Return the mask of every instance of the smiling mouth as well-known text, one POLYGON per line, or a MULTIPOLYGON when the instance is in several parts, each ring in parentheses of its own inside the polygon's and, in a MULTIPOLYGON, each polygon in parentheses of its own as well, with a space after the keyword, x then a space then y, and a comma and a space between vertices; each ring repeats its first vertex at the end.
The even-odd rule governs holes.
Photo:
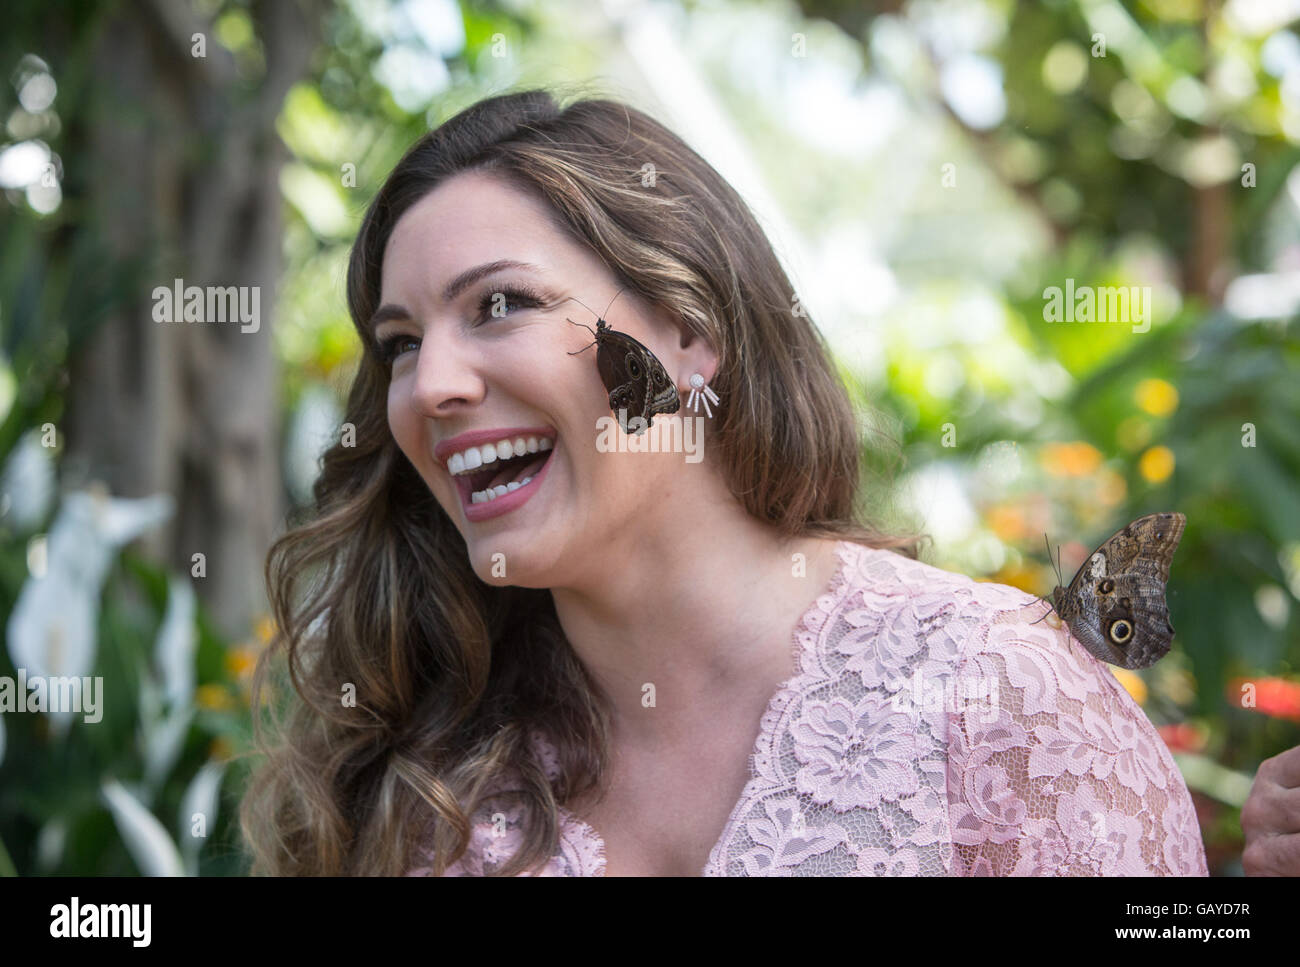
POLYGON ((553 445, 547 449, 534 453, 526 453, 519 456, 498 460, 488 468, 452 475, 465 504, 489 503, 528 484, 536 476, 549 460, 554 451, 553 445))

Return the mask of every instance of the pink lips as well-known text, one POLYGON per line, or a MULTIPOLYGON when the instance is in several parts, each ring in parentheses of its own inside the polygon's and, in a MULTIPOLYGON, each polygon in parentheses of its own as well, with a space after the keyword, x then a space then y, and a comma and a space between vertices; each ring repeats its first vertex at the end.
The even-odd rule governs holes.
POLYGON ((439 442, 434 449, 434 457, 445 467, 451 455, 473 447, 496 442, 500 440, 533 437, 555 440, 545 462, 529 483, 505 495, 483 503, 475 504, 471 503, 471 484, 468 476, 451 476, 461 499, 464 513, 467 521, 476 522, 493 518, 519 507, 533 495, 546 474, 551 462, 550 457, 558 444, 556 431, 551 426, 532 426, 528 427, 508 427, 470 431, 439 442))
MULTIPOLYGON (((504 495, 483 503, 473 504, 471 496, 471 484, 468 477, 457 477, 453 478, 461 498, 463 511, 466 519, 471 522, 479 522, 500 516, 520 507, 534 495, 547 475, 554 454, 558 445, 558 440, 547 453, 547 458, 541 468, 536 472, 528 483, 504 495)), ((486 439, 482 442, 490 442, 486 439)))
POLYGON ((548 426, 534 426, 490 429, 470 431, 439 442, 434 449, 434 457, 445 466, 451 455, 465 450, 472 446, 479 446, 505 439, 512 440, 521 436, 526 438, 532 436, 554 439, 557 435, 554 429, 548 426))

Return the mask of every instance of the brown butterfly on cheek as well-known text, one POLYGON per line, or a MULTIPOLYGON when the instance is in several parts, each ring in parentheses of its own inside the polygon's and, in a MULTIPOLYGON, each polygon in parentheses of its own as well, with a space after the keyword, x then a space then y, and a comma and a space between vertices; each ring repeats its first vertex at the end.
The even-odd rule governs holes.
MULTIPOLYGON (((652 351, 630 335, 616 330, 602 316, 597 316, 597 330, 568 318, 573 325, 581 325, 594 335, 596 342, 568 355, 577 355, 596 345, 598 372, 608 392, 608 402, 624 433, 639 435, 645 433, 652 424, 654 415, 676 413, 680 407, 680 396, 674 382, 652 351)), ((622 293, 621 288, 609 305, 622 293)))

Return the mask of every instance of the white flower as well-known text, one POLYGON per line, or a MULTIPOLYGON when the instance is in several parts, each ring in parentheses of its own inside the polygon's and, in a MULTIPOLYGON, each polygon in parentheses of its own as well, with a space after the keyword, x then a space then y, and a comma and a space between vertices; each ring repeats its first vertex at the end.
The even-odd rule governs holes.
POLYGON ((112 813, 123 841, 144 876, 185 876, 185 867, 178 849, 159 821, 118 780, 108 779, 101 786, 102 794, 112 813))
MULTIPOLYGON (((137 500, 119 499, 87 493, 74 493, 67 495, 47 537, 47 569, 41 577, 29 576, 22 588, 7 625, 8 650, 15 668, 26 668, 29 677, 81 677, 90 675, 95 662, 97 618, 101 588, 116 549, 170 517, 173 501, 164 495, 137 500)), ((65 733, 75 713, 70 709, 49 713, 55 733, 65 733)))
POLYGON ((210 836, 214 829, 219 806, 219 791, 226 764, 210 760, 198 772, 187 788, 182 798, 179 815, 179 838, 187 872, 192 876, 198 876, 198 857, 204 838, 194 834, 194 820, 197 814, 203 817, 203 836, 210 836))

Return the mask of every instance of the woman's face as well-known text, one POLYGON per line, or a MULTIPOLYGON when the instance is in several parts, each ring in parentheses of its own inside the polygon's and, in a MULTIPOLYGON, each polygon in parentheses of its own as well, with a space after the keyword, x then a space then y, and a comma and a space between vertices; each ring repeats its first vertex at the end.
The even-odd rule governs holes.
MULTIPOLYGON (((681 454, 599 452, 600 418, 611 416, 607 391, 598 377, 595 346, 578 355, 567 355, 593 342, 592 333, 566 319, 593 327, 619 290, 618 283, 594 253, 553 228, 542 202, 488 174, 468 172, 452 177, 407 210, 395 226, 384 252, 380 306, 373 323, 375 338, 392 360, 387 416, 394 439, 465 538, 474 571, 487 583, 549 588, 607 567, 612 552, 635 547, 639 529, 660 527, 682 460, 681 454)), ((605 318, 611 325, 638 338, 656 353, 680 388, 690 376, 678 371, 677 332, 665 316, 648 311, 625 290, 605 318)))

